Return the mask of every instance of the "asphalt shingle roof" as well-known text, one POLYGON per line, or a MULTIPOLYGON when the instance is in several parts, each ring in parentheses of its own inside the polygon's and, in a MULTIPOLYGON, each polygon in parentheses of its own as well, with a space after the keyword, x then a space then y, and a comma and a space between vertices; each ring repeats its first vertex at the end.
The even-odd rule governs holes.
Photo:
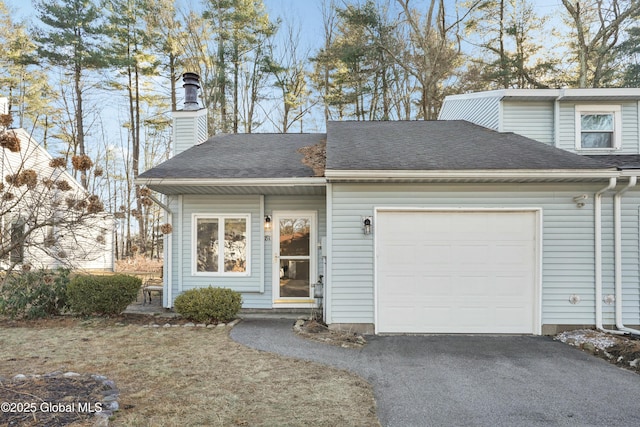
POLYGON ((461 120, 447 121, 427 121, 329 122, 327 126, 327 169, 336 170, 501 170, 606 169, 606 165, 583 156, 571 153, 513 133, 501 133, 461 120))
POLYGON ((592 155, 586 156, 592 159, 599 162, 604 165, 621 169, 640 169, 640 155, 632 154, 631 155, 627 154, 628 155, 592 155))
POLYGON ((297 151, 301 147, 314 145, 327 139, 325 134, 228 134, 213 137, 200 145, 196 145, 153 168, 141 174, 140 178, 281 178, 314 177, 314 171, 302 163, 303 155, 297 151))
POLYGON ((328 122, 326 134, 232 134, 215 136, 200 145, 194 146, 159 165, 141 174, 139 178, 190 178, 194 179, 239 178, 294 178, 315 176, 312 169, 302 163, 303 156, 297 149, 327 141, 327 169, 336 170, 544 170, 609 169, 620 165, 606 156, 596 159, 571 153, 513 133, 499 133, 465 121, 449 121, 428 121, 328 122))

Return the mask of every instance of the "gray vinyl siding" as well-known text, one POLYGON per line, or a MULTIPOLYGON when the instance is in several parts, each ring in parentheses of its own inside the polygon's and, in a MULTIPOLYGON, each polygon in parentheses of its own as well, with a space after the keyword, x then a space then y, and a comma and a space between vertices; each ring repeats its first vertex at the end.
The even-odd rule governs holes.
POLYGON ((439 120, 465 120, 478 125, 494 130, 498 131, 500 124, 500 98, 496 96, 491 96, 487 97, 477 97, 466 99, 446 99, 441 109, 439 116, 439 120))
POLYGON ((182 290, 184 291, 194 288, 212 286, 227 287, 243 293, 250 292, 258 292, 261 286, 259 271, 263 266, 260 256, 260 229, 263 220, 260 215, 260 201, 259 196, 183 196, 183 212, 181 225, 184 231, 181 237, 183 250, 181 271, 178 273, 182 275, 182 290), (250 272, 249 276, 239 275, 211 276, 194 275, 192 267, 193 251, 193 234, 192 223, 194 214, 251 214, 250 234, 250 272))
MULTIPOLYGON (((593 324, 595 320, 594 283, 594 224, 593 193, 601 187, 582 184, 568 185, 505 185, 385 184, 333 184, 332 223, 333 224, 330 311, 328 321, 332 323, 374 323, 374 246, 375 222, 372 235, 364 236, 360 217, 372 215, 376 207, 542 208, 542 324, 593 324), (583 193, 590 195, 586 207, 578 208, 572 200, 574 196, 583 193), (580 295, 581 303, 573 305, 569 301, 570 295, 580 295)), ((623 269, 625 288, 626 321, 630 324, 637 324, 639 298, 637 262, 638 252, 638 199, 629 193, 624 206, 626 217, 623 232, 625 236, 623 269)), ((604 294, 613 293, 613 227, 611 195, 603 199, 604 294)), ((613 307, 606 306, 605 321, 613 320, 613 307)))
MULTIPOLYGON (((185 195, 182 199, 182 205, 178 202, 178 198, 174 197, 169 206, 173 213, 173 242, 171 283, 173 300, 182 292, 192 289, 211 285, 231 288, 242 293, 244 308, 272 308, 272 252, 271 241, 262 240, 262 228, 265 222, 260 210, 260 195, 185 195), (192 236, 192 223, 194 214, 251 214, 250 271, 249 276, 194 276, 192 269, 193 245, 192 236), (261 257, 264 244, 264 258, 261 257), (261 293, 262 284, 264 289, 261 293)), ((326 236, 326 213, 324 196, 264 196, 264 214, 271 214, 275 211, 316 211, 318 220, 318 243, 321 236, 326 236)), ((322 273, 322 262, 318 258, 318 274, 322 273)))
MULTIPOLYGON (((622 134, 621 149, 617 150, 611 150, 610 154, 640 154, 640 138, 638 130, 639 123, 638 116, 638 104, 635 102, 626 102, 624 103, 607 103, 606 105, 620 105, 622 108, 622 134)), ((579 103, 573 102, 560 102, 560 108, 559 121, 560 125, 559 130, 559 140, 557 146, 568 151, 576 152, 576 136, 575 107, 579 103)), ((587 105, 593 105, 595 102, 581 102, 580 104, 587 105)))
POLYGON ((173 156, 178 154, 199 143, 206 141, 208 137, 207 121, 206 110, 199 110, 191 112, 183 112, 185 111, 176 112, 173 123, 174 128, 173 133, 173 156))
MULTIPOLYGON (((640 325, 640 274, 638 268, 638 262, 640 255, 639 251, 640 191, 624 194, 622 201, 622 256, 623 262, 622 278, 623 312, 623 322, 627 325, 640 325)), ((610 307, 609 311, 613 314, 613 307, 610 307)))
POLYGON ((550 145, 554 145, 554 107, 553 102, 545 101, 530 101, 526 102, 520 101, 509 101, 505 100, 503 103, 503 119, 501 132, 513 132, 545 143, 550 145))

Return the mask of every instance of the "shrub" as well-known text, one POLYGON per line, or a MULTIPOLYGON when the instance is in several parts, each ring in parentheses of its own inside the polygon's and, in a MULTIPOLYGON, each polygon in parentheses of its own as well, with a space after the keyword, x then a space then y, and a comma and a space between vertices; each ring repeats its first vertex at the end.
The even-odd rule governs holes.
POLYGON ((122 313, 136 298, 142 283, 141 279, 131 276, 120 274, 107 276, 78 275, 74 277, 67 287, 67 295, 69 307, 72 312, 83 315, 97 314, 104 315, 113 315, 122 313))
POLYGON ((221 322, 225 323, 234 319, 237 315, 241 307, 242 299, 240 293, 226 288, 215 288, 210 286, 206 288, 194 289, 189 290, 183 293, 176 298, 174 304, 174 310, 186 318, 201 323, 216 323, 221 322))
POLYGON ((69 282, 69 270, 63 269, 56 270, 43 270, 11 273, 6 279, 0 290, 0 314, 16 318, 35 319, 62 314, 67 308, 66 289, 69 282))

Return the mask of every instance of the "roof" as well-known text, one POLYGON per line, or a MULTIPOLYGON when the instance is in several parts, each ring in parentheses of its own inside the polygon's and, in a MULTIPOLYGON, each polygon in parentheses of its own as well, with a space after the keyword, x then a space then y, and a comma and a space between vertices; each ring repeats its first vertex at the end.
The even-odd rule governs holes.
POLYGON ((541 101, 607 101, 640 100, 640 88, 563 88, 561 89, 500 89, 494 90, 452 95, 447 96, 445 101, 450 100, 495 97, 501 99, 541 101))
POLYGON ((592 159, 565 151, 514 133, 501 133, 461 120, 446 121, 429 121, 329 122, 327 126, 327 170, 385 170, 430 171, 445 170, 449 171, 476 170, 577 170, 604 169, 609 167, 592 159))
POLYGON ((274 178, 301 178, 314 176, 314 170, 302 163, 303 155, 297 149, 323 142, 326 138, 326 134, 226 134, 212 137, 202 144, 194 146, 140 175, 141 179, 199 179, 274 178))
POLYGON ((618 167, 566 151, 514 133, 501 133, 461 120, 446 121, 428 121, 328 122, 326 134, 238 134, 215 136, 202 144, 194 146, 140 175, 135 182, 165 194, 322 194, 327 182, 351 181, 446 182, 526 182, 595 181, 618 175, 618 167), (324 177, 315 174, 312 168, 303 163, 304 156, 299 149, 316 145, 326 141, 326 166, 324 177))
POLYGON ((588 155, 588 157, 606 166, 615 167, 622 170, 629 169, 640 169, 640 155, 634 154, 619 154, 615 155, 588 155))

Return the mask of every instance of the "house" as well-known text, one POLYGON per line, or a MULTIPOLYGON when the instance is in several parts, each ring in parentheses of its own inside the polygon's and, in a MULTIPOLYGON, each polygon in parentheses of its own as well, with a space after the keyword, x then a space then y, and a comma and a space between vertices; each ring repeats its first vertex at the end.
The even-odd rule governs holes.
POLYGON ((613 165, 532 138, 464 120, 385 122, 328 122, 326 134, 242 134, 208 137, 201 131, 206 128, 206 112, 196 106, 197 75, 185 75, 186 108, 174 114, 175 153, 169 160, 141 174, 137 182, 167 196, 162 204, 173 232, 165 237, 164 306, 171 307, 176 296, 189 289, 210 286, 230 287, 242 293, 244 309, 274 310, 322 308, 325 322, 333 328, 376 333, 502 333, 547 334, 584 325, 613 324, 615 302, 622 303, 622 320, 628 325, 640 325, 638 281, 638 210, 640 199, 632 187, 640 171, 613 165), (624 240, 614 238, 617 227, 623 227, 624 240), (622 298, 616 298, 615 280, 619 280, 622 298))
MULTIPOLYGON (((103 212, 86 213, 91 203, 85 204, 88 194, 78 181, 61 166, 56 166, 54 158, 23 129, 11 129, 0 124, 0 133, 3 137, 0 149, 0 174, 2 181, 0 188, 0 243, 6 256, 0 260, 0 268, 4 270, 15 267, 48 268, 66 267, 84 270, 113 270, 113 243, 114 221, 112 216, 103 212), (7 146, 6 141, 15 142, 12 146, 7 146), (5 135, 14 139, 4 139, 5 135)), ((0 98, 0 114, 8 114, 7 98, 0 98)))

